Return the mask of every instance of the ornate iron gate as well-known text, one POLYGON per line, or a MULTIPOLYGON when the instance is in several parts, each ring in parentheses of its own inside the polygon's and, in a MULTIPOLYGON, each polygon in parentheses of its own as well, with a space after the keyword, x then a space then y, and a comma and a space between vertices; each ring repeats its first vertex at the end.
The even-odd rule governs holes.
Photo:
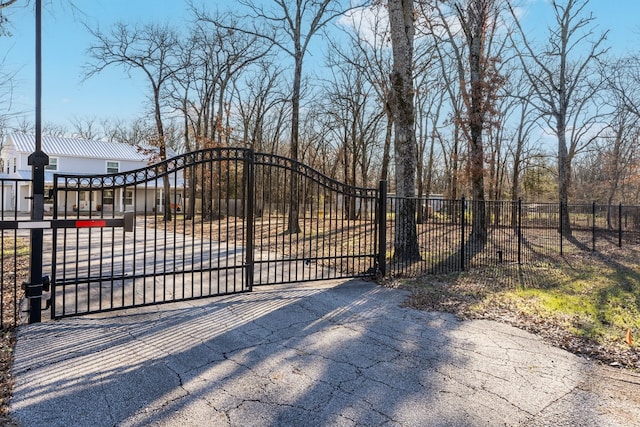
POLYGON ((375 275, 377 266, 377 190, 351 187, 330 179, 306 166, 282 157, 257 153, 243 148, 214 148, 185 154, 143 169, 102 175, 84 176, 55 174, 52 195, 54 223, 64 221, 66 226, 52 230, 51 314, 53 318, 249 291, 256 285, 375 275))

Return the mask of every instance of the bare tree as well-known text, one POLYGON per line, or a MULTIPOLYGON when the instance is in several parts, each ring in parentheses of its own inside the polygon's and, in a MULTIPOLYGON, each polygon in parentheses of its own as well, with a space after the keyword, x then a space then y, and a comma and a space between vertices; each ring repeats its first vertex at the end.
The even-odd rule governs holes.
MULTIPOLYGON (((180 61, 182 65, 169 81, 171 90, 167 91, 166 101, 176 111, 181 111, 183 147, 185 151, 233 145, 233 135, 238 122, 232 116, 232 112, 237 110, 234 105, 236 83, 249 68, 268 54, 270 47, 265 45, 260 38, 243 32, 229 29, 235 25, 231 22, 227 28, 217 24, 227 17, 220 15, 209 16, 200 11, 194 26, 190 31, 188 38, 180 46, 180 61)), ((196 167, 187 171, 190 193, 187 214, 190 218, 195 210, 196 188, 206 188, 197 182, 201 179, 210 179, 214 172, 196 173, 196 167)), ((215 205, 212 194, 202 192, 202 214, 208 218, 216 218, 223 215, 221 204, 215 205)), ((198 168, 208 168, 202 165, 198 168)))
POLYGON ((390 31, 393 55, 393 69, 390 76, 391 100, 391 109, 393 113, 395 133, 394 147, 395 157, 396 192, 399 198, 396 214, 394 248, 394 256, 399 260, 406 262, 418 261, 421 257, 417 239, 415 190, 416 178, 416 149, 414 96, 413 73, 413 46, 415 31, 413 0, 388 0, 390 31))
POLYGON ((637 162, 640 151, 640 124, 637 120, 640 120, 640 58, 636 55, 631 55, 603 65, 606 66, 607 94, 606 98, 613 108, 612 120, 610 120, 610 128, 605 131, 603 138, 606 142, 599 148, 599 157, 595 164, 601 167, 605 164, 608 171, 607 180, 609 184, 607 199, 610 205, 618 192, 620 199, 628 198, 637 199, 637 175, 632 165, 637 162))
POLYGON ((0 10, 1 10, 6 7, 10 6, 16 2, 18 0, 4 0, 0 2, 0 10))
MULTIPOLYGON (((540 49, 536 49, 529 40, 512 6, 509 6, 520 34, 521 48, 519 55, 526 76, 532 84, 534 95, 533 102, 553 130, 558 143, 557 154, 558 193, 559 203, 567 205, 571 186, 572 162, 577 154, 597 138, 597 134, 594 130, 599 115, 596 102, 596 96, 602 87, 602 81, 596 67, 606 52, 602 46, 606 38, 606 32, 594 39, 594 15, 585 12, 589 0, 569 0, 561 2, 554 0, 551 3, 555 19, 555 26, 549 28, 548 44, 540 49)), ((569 236, 571 232, 568 210, 563 208, 562 231, 569 236)))
POLYGON ((524 197, 538 201, 546 201, 550 202, 556 198, 557 194, 557 180, 556 171, 552 164, 551 158, 546 156, 531 156, 525 159, 522 170, 522 184, 524 197))
POLYGON ((234 89, 237 99, 236 103, 240 117, 242 133, 241 140, 256 151, 270 151, 269 123, 270 118, 278 118, 277 111, 284 105, 286 96, 282 87, 280 78, 282 71, 277 65, 270 61, 260 61, 255 69, 244 77, 242 84, 235 84, 234 89))
POLYGON ((102 132, 106 141, 124 143, 136 146, 146 145, 153 138, 156 133, 154 124, 150 123, 145 118, 136 118, 130 121, 118 119, 105 119, 101 121, 102 132))
MULTIPOLYGON (((598 163, 606 172, 604 181, 607 185, 605 191, 606 200, 608 205, 612 205, 624 178, 629 173, 629 169, 638 149, 638 138, 640 130, 640 117, 629 102, 634 93, 637 95, 637 87, 633 78, 629 75, 630 69, 626 66, 627 60, 624 59, 613 63, 607 63, 606 67, 607 89, 605 100, 613 111, 610 117, 608 129, 603 133, 601 140, 602 144, 598 148, 599 155, 598 163)), ((610 211, 608 217, 608 226, 612 227, 610 211)))
MULTIPOLYGON (((380 123, 384 113, 380 112, 374 87, 368 82, 365 74, 360 72, 365 62, 360 51, 352 49, 350 54, 339 50, 335 45, 330 52, 328 61, 329 67, 332 71, 331 79, 327 82, 327 101, 323 110, 327 120, 331 121, 330 127, 339 143, 345 182, 350 185, 368 185, 370 159, 378 138, 380 123)), ((352 198, 346 205, 348 219, 356 219, 360 213, 356 211, 356 200, 352 198)))
POLYGON ((349 45, 351 49, 351 55, 343 54, 338 51, 343 60, 352 63, 366 79, 376 92, 386 119, 385 135, 379 179, 387 182, 391 156, 391 145, 393 134, 393 120, 390 102, 390 82, 388 77, 392 69, 392 58, 389 52, 389 28, 386 9, 381 3, 375 2, 371 7, 364 7, 353 10, 345 16, 345 20, 351 28, 349 32, 349 45), (360 59, 355 61, 351 57, 360 59))
POLYGON ((12 5, 18 1, 16 0, 1 0, 0 3, 0 36, 8 34, 5 28, 5 24, 9 21, 6 17, 2 12, 2 10, 12 5))
MULTIPOLYGON (((162 98, 164 86, 180 69, 184 65, 180 62, 179 50, 179 38, 175 30, 166 25, 148 24, 141 27, 128 25, 123 23, 116 23, 109 34, 104 33, 98 29, 88 29, 94 40, 87 52, 94 62, 86 64, 86 74, 85 78, 89 78, 101 72, 109 66, 120 66, 128 73, 135 71, 140 72, 147 78, 152 90, 151 96, 156 133, 154 140, 150 141, 159 147, 159 160, 167 160, 167 147, 162 116, 162 98)), ((163 216, 165 221, 171 221, 172 217, 171 208, 169 176, 165 175, 163 182, 164 191, 163 216)))
POLYGON ((17 118, 15 122, 13 127, 15 132, 26 134, 33 133, 35 130, 35 125, 32 120, 25 116, 22 116, 17 118))
POLYGON ((4 138, 8 130, 9 121, 17 114, 12 110, 13 102, 13 98, 14 82, 16 73, 5 71, 4 59, 0 63, 0 151, 4 143, 4 138))
MULTIPOLYGON (((5 137, 8 132, 8 124, 10 120, 15 114, 12 110, 13 93, 15 77, 17 73, 13 71, 7 70, 4 57, 0 61, 0 151, 4 143, 5 137)), ((2 0, 0 3, 0 36, 7 35, 8 33, 5 28, 8 19, 3 15, 2 10, 14 4, 18 0, 2 0)), ((4 165, 0 165, 0 172, 2 172, 4 165)))
MULTIPOLYGON (((63 125, 51 122, 46 122, 42 124, 42 131, 43 135, 55 137, 63 137, 68 136, 68 132, 67 128, 63 125)), ((35 123, 29 118, 25 116, 22 116, 17 118, 17 119, 12 127, 13 130, 19 133, 29 134, 33 134, 35 131, 35 123)))
POLYGON ((42 131, 43 135, 54 137, 66 137, 68 134, 68 129, 63 125, 51 122, 45 122, 42 126, 42 131))
MULTIPOLYGON (((441 85, 432 73, 423 72, 416 76, 417 86, 415 91, 417 119, 416 124, 417 156, 417 197, 430 196, 435 156, 435 149, 437 140, 439 120, 445 93, 441 85)), ((419 208, 417 219, 418 223, 423 223, 426 215, 425 209, 419 208)))
POLYGON ((445 192, 450 199, 458 199, 461 191, 461 179, 463 159, 463 146, 462 127, 460 122, 457 118, 461 113, 463 106, 462 98, 460 92, 459 85, 454 84, 451 77, 447 71, 449 63, 444 56, 439 57, 442 70, 438 75, 441 79, 443 83, 442 88, 449 100, 447 117, 443 124, 446 128, 438 131, 437 136, 438 141, 444 154, 443 159, 447 180, 445 192), (444 132, 448 129, 448 133, 444 132))
POLYGON ((451 79, 459 84, 463 110, 457 111, 455 119, 459 121, 468 144, 469 159, 467 163, 468 178, 470 182, 473 201, 472 230, 471 238, 474 242, 485 243, 487 236, 487 225, 485 207, 485 149, 486 143, 482 134, 490 127, 498 114, 496 107, 497 92, 504 81, 499 71, 499 65, 504 44, 498 34, 502 0, 462 0, 452 2, 447 6, 437 1, 421 3, 425 24, 434 40, 436 47, 441 58, 448 54, 452 59, 456 77, 451 79))
POLYGON ((608 89, 615 92, 615 97, 619 99, 624 103, 624 107, 640 118, 640 58, 636 55, 632 55, 621 59, 616 62, 612 66, 608 71, 607 84, 608 89))
MULTIPOLYGON (((300 107, 304 58, 308 51, 310 42, 319 31, 335 18, 345 13, 348 9, 342 8, 340 2, 329 0, 273 0, 269 2, 248 0, 238 1, 251 12, 244 18, 245 26, 228 26, 218 21, 218 24, 231 30, 244 32, 264 39, 294 59, 294 70, 291 97, 292 110, 291 119, 291 135, 290 156, 295 161, 299 160, 299 135, 300 107)), ((294 173, 291 180, 290 209, 288 223, 288 232, 293 234, 302 231, 299 224, 298 189, 296 176, 294 173)), ((202 18, 207 19, 206 14, 199 13, 202 18)))
POLYGON ((505 116, 513 120, 516 126, 509 149, 511 153, 511 184, 510 197, 513 202, 517 201, 520 197, 520 184, 523 162, 527 153, 532 132, 536 128, 537 116, 531 112, 534 108, 531 104, 532 89, 528 81, 512 75, 509 83, 505 89, 511 94, 509 97, 511 101, 508 107, 510 111, 505 116))
POLYGON ((531 86, 529 81, 514 70, 509 79, 504 89, 507 94, 504 98, 507 102, 503 114, 504 120, 513 123, 513 127, 507 137, 507 150, 509 158, 510 172, 510 182, 509 197, 512 202, 511 223, 514 228, 517 224, 518 214, 516 202, 522 198, 522 182, 526 167, 530 163, 530 159, 536 157, 541 158, 545 156, 542 148, 539 143, 533 143, 533 132, 539 128, 539 114, 532 104, 531 99, 533 95, 531 86))
POLYGON ((101 134, 99 130, 100 125, 96 117, 80 117, 76 116, 71 119, 72 131, 72 135, 75 137, 87 140, 93 140, 101 138, 101 134))
POLYGON ((424 195, 428 197, 432 195, 434 187, 434 179, 436 175, 436 155, 437 157, 436 147, 442 139, 439 127, 440 127, 441 114, 444 101, 445 92, 442 88, 442 85, 434 85, 434 87, 440 89, 435 91, 437 99, 432 103, 432 108, 427 115, 430 126, 430 130, 428 124, 424 125, 429 130, 427 131, 429 142, 429 152, 426 169, 423 180, 424 195))
POLYGON ((234 84, 246 70, 269 54, 271 46, 258 36, 234 28, 239 27, 238 23, 221 14, 209 15, 202 11, 195 11, 197 22, 184 48, 183 58, 187 62, 186 69, 173 83, 179 88, 178 93, 191 92, 187 100, 189 113, 195 116, 191 120, 196 135, 215 142, 219 145, 230 145, 231 129, 227 125, 231 120, 229 111, 234 93, 234 84))

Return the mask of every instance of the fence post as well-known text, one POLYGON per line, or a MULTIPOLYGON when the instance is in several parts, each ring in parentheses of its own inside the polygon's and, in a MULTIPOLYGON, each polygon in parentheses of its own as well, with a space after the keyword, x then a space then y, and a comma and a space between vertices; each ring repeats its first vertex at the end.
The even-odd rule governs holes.
POLYGON ((461 271, 465 271, 465 210, 466 200, 464 194, 461 199, 461 207, 460 211, 461 219, 461 237, 460 258, 460 267, 461 271))
POLYGON ((254 243, 253 239, 254 225, 254 206, 255 188, 254 165, 254 153, 252 149, 246 150, 244 165, 246 177, 246 234, 246 260, 245 279, 248 291, 252 291, 254 279, 254 243))
POLYGON ((595 253, 596 247, 596 203, 597 202, 593 201, 592 206, 592 251, 594 251, 595 253))
POLYGON ((622 245, 622 202, 619 203, 618 212, 618 245, 621 249, 622 245))
MULTIPOLYGON (((44 194, 45 176, 44 169, 49 163, 49 158, 42 150, 42 110, 41 106, 42 80, 41 75, 42 51, 42 25, 41 0, 37 0, 35 5, 36 11, 36 39, 35 102, 35 150, 28 158, 28 163, 32 168, 32 205, 31 220, 40 220, 44 219, 44 194)), ((43 282, 42 270, 43 258, 43 229, 32 229, 30 239, 31 248, 30 261, 30 274, 29 283, 25 284, 25 293, 29 303, 29 323, 37 323, 41 321, 43 282)))
POLYGON ((517 249, 518 265, 522 264, 521 256, 522 252, 522 200, 521 198, 518 199, 517 216, 518 214, 517 226, 517 241, 518 247, 517 249))
POLYGON ((378 211, 377 215, 378 231, 378 271, 380 276, 383 277, 386 275, 386 227, 387 195, 387 181, 383 180, 379 181, 378 202, 378 211))
POLYGON ((564 233, 563 224, 563 211, 564 203, 560 201, 559 208, 559 221, 560 241, 560 254, 562 257, 563 253, 563 237, 564 233))

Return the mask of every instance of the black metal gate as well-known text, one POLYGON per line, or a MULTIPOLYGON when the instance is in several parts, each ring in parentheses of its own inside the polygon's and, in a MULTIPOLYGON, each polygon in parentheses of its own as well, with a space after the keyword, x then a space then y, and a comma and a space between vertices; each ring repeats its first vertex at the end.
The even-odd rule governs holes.
POLYGON ((61 317, 249 291, 257 285, 376 275, 378 190, 350 187, 333 180, 304 165, 279 156, 257 153, 243 148, 214 148, 185 154, 143 169, 103 175, 84 176, 56 174, 51 192, 54 224, 62 224, 51 231, 50 249, 53 253, 51 271, 51 317, 61 317))

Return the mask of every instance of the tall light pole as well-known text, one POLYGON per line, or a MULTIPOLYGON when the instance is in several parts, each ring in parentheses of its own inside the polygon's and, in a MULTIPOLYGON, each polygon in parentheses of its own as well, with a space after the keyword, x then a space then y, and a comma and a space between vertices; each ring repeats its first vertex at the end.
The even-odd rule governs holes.
MULTIPOLYGON (((45 166, 49 164, 49 158, 42 150, 42 119, 41 115, 42 79, 42 61, 41 12, 42 0, 36 0, 35 7, 36 28, 35 51, 36 55, 35 60, 35 150, 28 158, 28 164, 32 166, 32 182, 33 187, 31 216, 32 220, 42 220, 44 216, 44 174, 45 166)), ((43 229, 32 229, 30 243, 30 280, 26 287, 26 294, 29 304, 29 323, 41 322, 43 279, 42 274, 43 252, 43 229)))

